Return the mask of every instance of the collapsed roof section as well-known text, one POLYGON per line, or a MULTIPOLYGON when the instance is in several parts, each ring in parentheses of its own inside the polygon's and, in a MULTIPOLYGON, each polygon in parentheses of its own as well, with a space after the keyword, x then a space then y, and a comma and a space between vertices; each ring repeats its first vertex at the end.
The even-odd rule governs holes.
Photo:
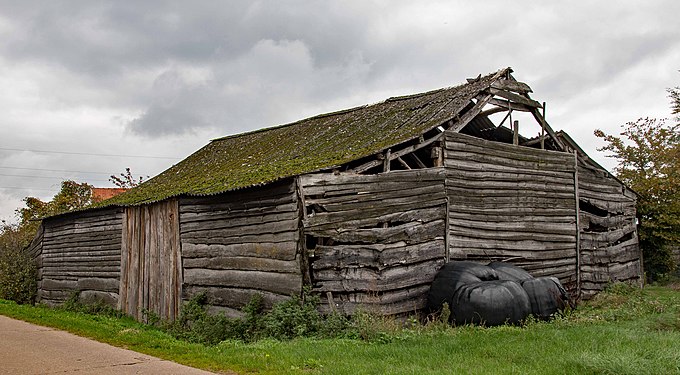
POLYGON ((564 150, 563 143, 546 122, 540 111, 542 105, 529 97, 530 87, 513 79, 511 67, 492 74, 471 79, 465 84, 418 94, 391 98, 379 103, 321 115, 284 125, 216 139, 182 161, 136 188, 97 205, 98 207, 115 205, 122 206, 146 204, 181 195, 209 195, 268 183, 285 178, 322 170, 351 171, 360 174, 378 168, 395 160, 410 169, 403 157, 410 154, 419 167, 431 166, 420 161, 414 152, 440 140, 444 130, 464 133, 491 140, 556 150, 564 150), (518 132, 503 126, 515 110, 531 114, 545 133, 538 142, 519 136, 518 132), (507 113, 498 126, 487 117, 500 112, 507 113))

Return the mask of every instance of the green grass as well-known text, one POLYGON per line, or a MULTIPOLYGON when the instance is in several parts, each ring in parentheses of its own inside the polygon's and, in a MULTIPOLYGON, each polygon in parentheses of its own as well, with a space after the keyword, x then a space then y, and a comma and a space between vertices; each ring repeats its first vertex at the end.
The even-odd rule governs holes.
POLYGON ((409 328, 388 330, 372 341, 304 338, 290 341, 262 340, 252 343, 228 341, 212 347, 181 341, 156 328, 140 324, 128 318, 120 319, 39 307, 23 306, 0 300, 0 314, 42 325, 58 328, 100 341, 196 367, 215 371, 247 373, 364 374, 443 374, 452 373, 485 374, 680 374, 680 288, 676 287, 648 287, 641 291, 625 288, 616 288, 564 317, 551 322, 529 322, 521 327, 425 327, 416 325, 409 328))

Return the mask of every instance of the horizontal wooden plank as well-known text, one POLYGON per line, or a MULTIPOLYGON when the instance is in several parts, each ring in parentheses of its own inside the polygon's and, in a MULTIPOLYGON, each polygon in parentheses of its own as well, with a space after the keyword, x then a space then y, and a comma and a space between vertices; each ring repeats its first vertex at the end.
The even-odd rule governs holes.
POLYGON ((95 252, 116 251, 120 251, 122 244, 114 240, 115 241, 101 242, 92 242, 69 245, 65 245, 63 244, 59 245, 45 244, 43 247, 43 255, 85 252, 95 252))
POLYGON ((445 262, 444 258, 416 264, 399 266, 379 271, 366 268, 346 268, 338 270, 331 270, 331 269, 315 271, 313 277, 315 281, 314 289, 321 292, 332 291, 330 292, 380 291, 393 290, 423 284, 431 283, 436 273, 445 262))
POLYGON ((105 270, 96 270, 88 271, 74 270, 58 268, 49 268, 51 269, 43 268, 43 278, 59 279, 63 279, 67 280, 70 279, 83 277, 92 278, 116 278, 120 277, 120 270, 113 271, 113 268, 105 270))
POLYGON ((77 280, 57 280, 48 278, 42 279, 41 288, 44 290, 98 290, 103 291, 118 292, 119 288, 119 280, 115 278, 81 278, 77 280))
POLYGON ((498 240, 505 240, 518 241, 531 240, 543 242, 561 242, 576 243, 576 235, 566 235, 529 232, 519 232, 495 230, 472 229, 470 228, 452 226, 450 228, 450 232, 452 236, 469 239, 498 240))
POLYGON ((79 225, 78 227, 50 228, 49 227, 46 229, 44 237, 49 238, 61 237, 67 235, 75 235, 90 234, 97 235, 102 232, 110 232, 114 233, 122 231, 122 221, 118 219, 115 223, 107 224, 103 224, 98 226, 84 225, 79 225))
POLYGON ((72 238, 66 237, 58 241, 48 240, 43 240, 43 250, 64 248, 87 247, 117 245, 122 242, 122 237, 111 237, 101 236, 103 237, 92 238, 84 237, 80 238, 78 237, 72 238))
POLYGON ((298 216, 297 211, 293 211, 283 213, 267 214, 248 216, 244 217, 232 215, 226 212, 223 217, 215 218, 211 217, 209 218, 199 215, 198 220, 186 221, 182 221, 183 217, 180 217, 181 222, 180 233, 185 234, 190 232, 203 230, 226 229, 243 227, 264 225, 289 220, 297 220, 298 216))
POLYGON ((363 217, 356 218, 355 214, 345 215, 341 213, 317 213, 308 217, 308 219, 302 224, 307 228, 312 228, 316 230, 322 230, 338 228, 347 229, 351 229, 375 227, 379 224, 387 223, 427 222, 445 218, 446 212, 446 207, 443 203, 434 207, 426 207, 421 209, 409 210, 389 210, 385 213, 373 211, 374 215, 364 212, 363 217))
POLYGON ((314 187, 318 186, 322 188, 321 193, 326 190, 341 189, 348 189, 349 187, 364 188, 367 186, 378 186, 375 184, 394 182, 398 183, 418 181, 418 182, 435 181, 442 181, 444 178, 444 168, 427 168, 429 169, 406 170, 392 171, 388 173, 383 173, 372 175, 365 175, 350 173, 342 173, 338 174, 328 173, 317 173, 304 175, 300 176, 300 181, 306 195, 316 195, 314 187))
POLYGON ((108 257, 117 256, 120 260, 121 252, 120 247, 109 250, 83 251, 80 251, 82 249, 75 249, 79 251, 68 251, 50 253, 46 253, 42 255, 43 259, 53 258, 70 257, 106 257, 106 259, 113 259, 108 257))
POLYGON ((314 256, 311 260, 311 265, 314 270, 333 268, 340 268, 364 266, 380 270, 398 265, 418 263, 428 260, 439 258, 444 259, 446 255, 444 239, 409 245, 405 243, 391 244, 340 245, 334 246, 317 246, 314 250, 314 256))
POLYGON ((347 207, 347 210, 355 209, 351 206, 358 203, 382 201, 390 199, 395 199, 412 197, 411 200, 419 200, 421 195, 431 194, 443 191, 444 186, 443 181, 435 184, 403 184, 401 190, 389 191, 362 191, 355 194, 342 195, 323 198, 305 198, 305 204, 308 206, 315 204, 327 209, 329 211, 335 211, 342 210, 342 207, 347 207))
POLYGON ((298 208, 297 203, 293 202, 279 205, 266 206, 244 209, 238 209, 226 207, 194 206, 186 206, 180 213, 180 221, 185 222, 208 220, 216 220, 226 218, 241 217, 258 216, 270 214, 296 212, 298 208))
POLYGON ((452 211, 462 206, 464 209, 487 208, 491 207, 504 209, 517 207, 532 208, 538 208, 553 207, 561 209, 575 209, 575 201, 574 197, 555 198, 548 195, 540 196, 513 195, 503 196, 477 196, 473 195, 471 191, 452 191, 447 191, 449 194, 449 199, 452 211))
POLYGON ((302 277, 296 274, 255 271, 232 270, 184 269, 184 281, 185 285, 227 287, 236 288, 253 288, 279 294, 288 295, 292 293, 300 293, 302 286, 302 277))
POLYGON ((491 261, 491 259, 508 259, 515 258, 527 261, 538 261, 558 259, 576 259, 576 248, 556 250, 543 250, 503 249, 485 248, 479 245, 477 247, 460 247, 454 246, 452 252, 460 253, 464 254, 468 257, 474 257, 482 259, 487 258, 491 261))
POLYGON ((368 198, 368 200, 362 201, 335 203, 329 203, 322 205, 322 209, 326 212, 337 212, 372 209, 384 207, 389 207, 402 206, 411 207, 415 203, 419 203, 423 201, 446 200, 446 195, 444 189, 444 185, 431 187, 426 190, 423 190, 422 195, 410 195, 399 197, 386 197, 377 200, 368 198))
POLYGON ((466 229, 474 231, 483 230, 487 233, 492 231, 494 232, 535 233, 539 233, 560 235, 575 236, 577 230, 574 222, 570 223, 537 222, 524 220, 519 222, 498 222, 478 221, 466 220, 458 218, 450 219, 450 227, 452 233, 462 231, 466 229))
POLYGON ((207 297, 207 303, 210 305, 228 307, 239 310, 243 308, 255 295, 260 295, 263 299, 263 305, 265 309, 271 309, 274 304, 282 302, 290 298, 290 295, 285 295, 273 293, 261 290, 244 288, 208 287, 202 287, 189 285, 183 289, 183 299, 187 300, 200 293, 205 293, 207 297))
POLYGON ((560 173, 553 175, 547 175, 531 173, 524 173, 520 170, 491 171, 483 170, 471 170, 452 168, 447 168, 447 184, 449 179, 462 180, 467 181, 470 183, 491 181, 520 183, 524 182, 528 183, 543 184, 549 186, 571 186, 572 191, 574 184, 572 173, 560 173))
POLYGON ((518 192, 533 195, 538 193, 542 195, 548 195, 556 197, 571 197, 574 193, 574 186, 562 184, 548 184, 539 182, 521 181, 467 180, 463 178, 454 177, 447 181, 447 190, 457 190, 459 189, 468 190, 468 194, 477 195, 489 192, 505 192, 499 195, 508 195, 517 194, 518 192))
POLYGON ((330 238, 337 242, 348 243, 393 243, 403 241, 409 244, 423 242, 430 239, 443 238, 445 233, 445 229, 444 220, 437 220, 429 223, 409 223, 392 227, 384 228, 339 230, 330 229, 328 230, 315 230, 311 227, 305 231, 306 234, 318 237, 325 237, 330 238))
MULTIPOLYGON (((398 203, 394 205, 377 204, 372 207, 365 207, 349 211, 327 212, 316 212, 309 215, 306 224, 312 222, 316 224, 343 223, 349 223, 358 220, 371 220, 371 218, 375 218, 400 212, 406 212, 415 210, 435 208, 444 206, 446 202, 446 198, 444 194, 438 194, 423 197, 419 200, 406 203, 398 203)), ((348 227, 353 226, 348 224, 348 227)))
POLYGON ((219 257, 193 258, 184 258, 183 263, 184 269, 193 268, 201 268, 217 270, 245 270, 268 271, 287 273, 295 273, 299 274, 301 272, 299 263, 295 260, 283 260, 258 257, 226 256, 217 256, 219 257))
POLYGON ((222 228, 218 225, 211 225, 212 229, 206 228, 196 228, 195 230, 187 232, 183 231, 181 234, 182 239, 189 241, 194 239, 211 238, 218 238, 241 237, 249 235, 255 235, 260 236, 285 234, 289 236, 290 232, 297 231, 299 224, 299 220, 295 218, 293 219, 283 220, 276 222, 271 222, 251 225, 237 226, 222 228))
POLYGON ((297 242, 299 235, 299 231, 291 231, 276 233, 269 233, 240 235, 225 236, 215 232, 213 236, 182 236, 181 239, 182 244, 187 243, 213 245, 221 245, 244 244, 251 243, 255 244, 262 243, 274 243, 297 242))
POLYGON ((526 170, 544 170, 567 172, 573 173, 574 169, 573 163, 563 163, 556 161, 535 160, 531 158, 520 159, 516 158, 506 158, 490 154, 480 154, 468 152, 444 150, 445 162, 445 166, 449 167, 449 160, 460 160, 471 161, 477 163, 511 167, 526 170))
POLYGON ((576 242, 549 242, 526 239, 509 241, 505 240, 488 239, 481 241, 478 239, 472 239, 464 237, 452 236, 450 240, 451 247, 463 250, 468 248, 485 249, 509 250, 538 252, 556 250, 568 250, 576 248, 576 242))
MULTIPOLYGON (((547 215, 541 213, 537 213, 533 215, 527 209, 523 212, 519 211, 505 210, 504 214, 499 214, 499 210, 495 210, 491 212, 484 212, 483 209, 473 214, 461 212, 458 207, 452 207, 449 216, 451 220, 459 220, 468 222, 503 223, 541 223, 564 224, 575 226, 575 215, 570 215, 570 211, 565 209, 561 209, 562 215, 558 215, 554 212, 550 212, 550 210, 544 210, 547 215)), ((570 210, 572 214, 574 213, 574 210, 570 210)))
POLYGON ((595 249, 601 247, 606 247, 611 245, 632 233, 636 230, 636 225, 632 223, 623 228, 605 232, 585 232, 581 233, 581 247, 584 249, 595 249))
POLYGON ((224 245, 216 244, 198 244, 182 241, 182 258, 220 257, 235 256, 241 256, 289 260, 294 260, 296 257, 298 243, 294 241, 282 242, 275 243, 271 242, 236 243, 224 245))
POLYGON ((517 146, 510 144, 485 140, 478 138, 482 143, 476 140, 464 139, 456 139, 456 136, 447 134, 445 149, 453 154, 460 153, 466 154, 470 153, 480 155, 485 155, 500 159, 508 159, 518 161, 523 161, 536 162, 544 164, 554 164, 563 165, 570 164, 572 173, 574 170, 574 156, 569 153, 547 150, 542 150, 537 148, 517 146))
POLYGON ((445 161, 447 174, 448 179, 458 171, 465 172, 474 172, 483 173, 487 172, 492 173, 496 173, 519 174, 528 178, 535 176, 539 178, 546 177, 546 178, 569 179, 573 177, 573 171, 555 171, 548 169, 528 169, 521 166, 513 165, 500 165, 485 163, 481 163, 469 160, 461 159, 446 159, 445 161))

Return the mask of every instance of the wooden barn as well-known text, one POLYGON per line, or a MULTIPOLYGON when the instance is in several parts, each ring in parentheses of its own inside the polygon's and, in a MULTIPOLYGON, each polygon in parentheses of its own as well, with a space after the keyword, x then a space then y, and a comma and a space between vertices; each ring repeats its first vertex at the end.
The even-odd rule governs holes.
POLYGON ((102 299, 139 318, 145 310, 173 320, 183 301, 200 292, 206 292, 211 310, 236 315, 253 294, 260 293, 268 306, 308 286, 322 295, 324 304, 350 314, 358 307, 386 314, 409 313, 423 308, 428 290, 437 270, 448 260, 509 261, 537 276, 556 276, 573 292, 586 299, 614 280, 640 281, 643 266, 637 240, 635 212, 636 194, 589 158, 566 133, 554 131, 545 120, 544 105, 530 98, 531 87, 515 79, 510 67, 455 87, 388 99, 382 102, 318 116, 285 125, 217 139, 143 185, 88 209, 47 218, 29 249, 39 264, 39 300, 57 304, 77 290, 84 299, 102 299), (534 138, 520 136, 512 114, 531 117, 534 138))

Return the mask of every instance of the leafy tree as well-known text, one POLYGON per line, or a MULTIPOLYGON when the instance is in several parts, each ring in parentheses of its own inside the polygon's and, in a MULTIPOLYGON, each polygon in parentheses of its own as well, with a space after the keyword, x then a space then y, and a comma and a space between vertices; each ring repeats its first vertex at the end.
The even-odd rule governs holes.
POLYGON ((72 181, 62 181, 60 190, 48 203, 34 197, 28 197, 24 198, 25 207, 15 210, 19 221, 15 224, 9 224, 3 221, 0 226, 0 298, 13 300, 20 303, 32 302, 35 296, 35 266, 24 250, 30 243, 34 237, 43 217, 61 213, 85 207, 92 203, 92 186, 85 183, 79 183, 72 181))
MULTIPOLYGON (((650 279, 658 279, 672 271, 674 266, 670 247, 680 244, 680 124, 668 124, 666 120, 645 118, 625 124, 619 136, 606 134, 600 130, 595 131, 596 136, 608 143, 597 150, 611 152, 609 156, 619 161, 614 174, 640 195, 637 203, 638 231, 646 269, 650 279)), ((680 103, 676 100, 673 104, 677 107, 680 103)))
POLYGON ((141 184, 144 180, 149 178, 149 176, 143 177, 142 176, 136 177, 133 176, 130 168, 125 168, 125 173, 120 173, 119 177, 112 174, 108 180, 118 187, 123 188, 133 188, 141 184))
POLYGON ((672 114, 679 115, 680 115, 680 86, 674 88, 668 89, 669 95, 670 100, 671 98, 671 106, 672 114))

